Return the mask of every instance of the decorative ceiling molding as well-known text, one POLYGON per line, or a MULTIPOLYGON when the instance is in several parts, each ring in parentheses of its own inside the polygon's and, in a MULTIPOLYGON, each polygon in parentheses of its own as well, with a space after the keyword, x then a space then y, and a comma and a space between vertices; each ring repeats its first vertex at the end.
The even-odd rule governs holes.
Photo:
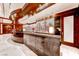
POLYGON ((11 20, 8 18, 0 17, 0 19, 11 20))

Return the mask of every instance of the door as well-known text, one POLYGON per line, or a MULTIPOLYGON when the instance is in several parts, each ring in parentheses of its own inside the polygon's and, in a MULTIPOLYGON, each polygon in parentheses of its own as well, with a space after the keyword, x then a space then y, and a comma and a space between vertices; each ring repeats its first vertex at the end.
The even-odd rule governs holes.
POLYGON ((61 25, 62 27, 61 26, 62 30, 61 34, 62 38, 61 42, 67 45, 74 46, 74 15, 69 15, 67 16, 63 16, 61 22, 62 20, 61 24, 62 23, 61 25))
POLYGON ((74 43, 74 29, 73 31, 74 27, 74 16, 72 15, 70 16, 64 17, 64 41, 72 43, 74 43))

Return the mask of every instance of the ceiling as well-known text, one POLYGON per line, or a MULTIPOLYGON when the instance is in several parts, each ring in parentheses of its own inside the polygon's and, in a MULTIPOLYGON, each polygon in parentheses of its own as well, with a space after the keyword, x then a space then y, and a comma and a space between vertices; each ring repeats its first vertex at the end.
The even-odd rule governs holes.
POLYGON ((10 14, 13 10, 15 10, 19 8, 22 8, 24 4, 25 3, 0 3, 0 17, 3 17, 8 18, 10 14))
MULTIPOLYGON (((25 16, 23 18, 20 19, 20 21, 18 21, 23 24, 23 23, 26 23, 29 22, 30 23, 40 19, 40 18, 42 19, 43 18, 50 16, 50 15, 53 15, 59 12, 65 11, 65 10, 69 10, 70 9, 78 7, 78 3, 66 3, 64 4, 64 3, 56 3, 57 4, 51 5, 50 7, 47 8, 44 7, 47 6, 48 4, 45 4, 40 7, 40 5, 38 6, 38 4, 35 3, 34 5, 33 3, 0 3, 0 17, 9 18, 10 15, 12 11, 13 12, 14 10, 17 10, 21 8, 23 11, 25 11, 25 12, 23 12, 23 14, 25 13, 25 16), (35 10, 35 8, 37 8, 37 11, 43 10, 40 12, 34 14, 34 11, 33 11, 33 15, 29 15, 30 17, 28 17, 28 14, 30 14, 31 13, 32 14, 31 12, 31 10, 33 10, 34 9, 35 10), (37 8, 37 6, 39 7, 37 8), (29 19, 27 20, 27 18, 29 19), (36 6, 36 7, 33 7, 36 6), (27 12, 30 12, 30 13, 27 12)), ((11 20, 6 20, 7 21, 3 20, 4 23, 11 23, 11 20)), ((0 23, 2 19, 0 18, 0 23)))
MULTIPOLYGON (((10 14, 13 10, 15 10, 19 8, 22 8, 24 5, 24 3, 0 3, 0 17, 9 18, 10 14)), ((9 20, 3 20, 4 23, 9 23, 10 22, 11 24, 11 21, 9 20)), ((0 20, 1 22, 1 18, 0 20)))
MULTIPOLYGON (((0 16, 1 18, 0 18, 0 22, 2 21, 3 23, 11 23, 13 19, 12 19, 12 16, 13 16, 13 18, 15 18, 16 21, 18 21, 18 19, 19 19, 27 15, 30 16, 35 14, 47 8, 48 7, 52 5, 52 3, 47 3, 46 5, 45 3, 0 3, 0 16), (5 18, 7 18, 6 21, 5 18), (8 20, 9 18, 10 20, 8 20), (15 14, 17 14, 15 15, 15 14), (40 7, 41 7, 41 8, 40 7), (14 17, 15 16, 15 17, 14 17)), ((28 17, 25 17, 28 18, 28 17)))
MULTIPOLYGON (((29 4, 25 3, 23 7, 15 10, 11 12, 9 19, 18 21, 19 19, 27 15, 29 15, 27 16, 33 15, 38 12, 42 10, 37 11, 38 8, 44 4, 45 3, 27 3, 29 4)), ((44 7, 44 9, 45 9, 45 8, 44 7)))
POLYGON ((57 3, 53 5, 38 13, 34 15, 27 19, 24 18, 28 18, 27 17, 20 19, 19 22, 23 24, 30 23, 32 23, 40 19, 42 19, 46 17, 49 17, 50 15, 55 16, 56 13, 58 13, 68 10, 75 8, 77 8, 79 4, 77 3, 57 3), (23 19, 24 19, 24 20, 23 21, 23 19))

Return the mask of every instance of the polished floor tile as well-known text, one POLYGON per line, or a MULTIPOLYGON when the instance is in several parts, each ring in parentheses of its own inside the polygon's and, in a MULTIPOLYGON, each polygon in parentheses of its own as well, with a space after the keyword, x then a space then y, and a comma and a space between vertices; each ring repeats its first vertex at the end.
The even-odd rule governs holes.
POLYGON ((0 56, 38 56, 26 46, 23 44, 16 43, 12 41, 12 34, 3 34, 5 35, 0 35, 0 56))
POLYGON ((72 47, 65 45, 62 44, 60 48, 61 55, 64 56, 79 56, 79 49, 74 47, 72 47))

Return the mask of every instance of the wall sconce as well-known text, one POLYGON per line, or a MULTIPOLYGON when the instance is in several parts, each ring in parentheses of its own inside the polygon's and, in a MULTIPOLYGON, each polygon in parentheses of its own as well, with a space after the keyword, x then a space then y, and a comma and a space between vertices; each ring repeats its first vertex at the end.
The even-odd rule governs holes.
POLYGON ((55 27, 51 26, 49 28, 49 33, 55 34, 54 33, 54 28, 55 27))
POLYGON ((23 31, 26 31, 25 27, 24 29, 23 27, 23 31))

